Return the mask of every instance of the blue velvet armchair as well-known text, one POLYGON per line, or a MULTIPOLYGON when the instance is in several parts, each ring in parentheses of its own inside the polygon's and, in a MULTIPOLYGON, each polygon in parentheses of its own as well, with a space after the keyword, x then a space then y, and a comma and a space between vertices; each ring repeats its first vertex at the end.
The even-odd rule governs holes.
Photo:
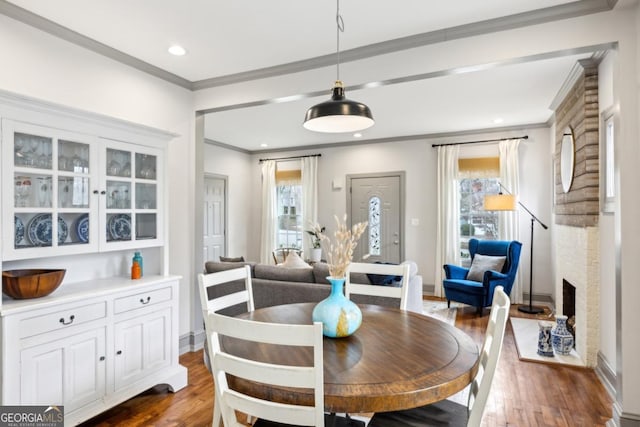
POLYGON ((472 262, 477 254, 489 256, 502 256, 506 257, 501 271, 495 271, 489 270, 484 272, 483 281, 466 280, 470 269, 445 263, 444 268, 446 277, 443 283, 446 298, 449 306, 452 300, 477 307, 478 313, 482 313, 482 309, 492 304, 494 291, 497 286, 502 286, 509 296, 513 285, 518 266, 522 243, 515 241, 504 241, 469 239, 469 250, 472 262))

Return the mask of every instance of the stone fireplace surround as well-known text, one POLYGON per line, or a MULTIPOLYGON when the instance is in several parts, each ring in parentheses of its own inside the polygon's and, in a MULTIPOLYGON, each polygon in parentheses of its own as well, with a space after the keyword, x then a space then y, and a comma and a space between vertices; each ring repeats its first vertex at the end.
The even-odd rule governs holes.
POLYGON ((556 314, 563 314, 563 280, 570 282, 575 288, 575 303, 576 351, 587 366, 595 368, 600 343, 599 328, 600 281, 599 232, 599 132, 598 77, 597 62, 593 60, 580 60, 574 69, 575 81, 555 110, 555 131, 556 135, 555 160, 555 191, 554 262, 555 270, 554 281, 556 314), (565 193, 561 185, 559 161, 562 136, 567 128, 571 128, 575 143, 575 163, 571 188, 565 193))

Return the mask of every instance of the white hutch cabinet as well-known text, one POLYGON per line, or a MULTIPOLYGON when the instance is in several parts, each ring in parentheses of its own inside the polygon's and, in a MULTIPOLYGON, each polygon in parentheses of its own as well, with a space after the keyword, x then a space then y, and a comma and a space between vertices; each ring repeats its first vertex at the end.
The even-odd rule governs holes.
POLYGON ((67 270, 67 277, 56 291, 43 298, 15 300, 3 295, 0 307, 0 405, 64 405, 65 425, 75 425, 158 384, 167 384, 174 392, 187 385, 187 370, 178 363, 179 276, 168 275, 168 252, 165 242, 168 231, 165 184, 165 146, 175 135, 154 129, 50 104, 0 91, 1 161, 1 261, 3 271, 18 268, 47 268, 51 260, 61 260, 67 270), (144 278, 137 280, 129 279, 130 256, 133 250, 145 250, 152 258, 145 258, 144 278), (93 270, 86 267, 88 262, 99 264, 93 270))

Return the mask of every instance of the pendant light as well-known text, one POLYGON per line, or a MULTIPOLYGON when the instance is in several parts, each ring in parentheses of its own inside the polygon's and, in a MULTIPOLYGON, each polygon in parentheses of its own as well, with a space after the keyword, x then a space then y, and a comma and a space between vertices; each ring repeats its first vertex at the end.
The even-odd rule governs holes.
POLYGON ((365 104, 347 99, 344 92, 344 86, 340 78, 340 32, 344 32, 344 23, 340 13, 339 0, 337 0, 336 22, 337 30, 337 78, 332 89, 332 94, 331 99, 313 106, 307 110, 303 126, 307 129, 318 132, 334 133, 351 132, 362 130, 371 127, 374 123, 371 111, 365 104))

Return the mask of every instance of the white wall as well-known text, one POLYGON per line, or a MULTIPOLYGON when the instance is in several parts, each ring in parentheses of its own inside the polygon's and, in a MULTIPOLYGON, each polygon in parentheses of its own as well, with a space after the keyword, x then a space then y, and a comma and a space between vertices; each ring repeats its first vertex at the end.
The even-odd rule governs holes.
POLYGON ((640 349, 640 341, 638 337, 638 325, 640 325, 640 311, 637 307, 637 303, 640 299, 640 288, 637 284, 637 265, 640 258, 640 248, 637 243, 640 232, 640 195, 637 188, 640 177, 640 143, 640 111, 638 104, 640 97, 640 57, 638 53, 640 18, 640 10, 635 2, 633 9, 619 11, 624 21, 620 23, 621 39, 617 60, 614 66, 614 102, 620 105, 620 134, 615 149, 616 167, 619 177, 619 196, 615 211, 621 214, 614 217, 614 225, 619 253, 620 277, 616 304, 618 309, 616 333, 618 338, 617 349, 618 358, 617 367, 620 381, 618 401, 626 418, 640 420, 640 365, 637 360, 640 349))
POLYGON ((227 178, 228 225, 228 245, 226 253, 230 256, 243 256, 247 259, 256 260, 257 258, 252 255, 255 247, 259 246, 260 234, 255 235, 249 232, 249 226, 253 211, 257 209, 260 204, 260 197, 256 198, 252 197, 252 169, 258 165, 249 154, 223 148, 209 144, 205 144, 204 151, 204 172, 223 176, 227 178))
MULTIPOLYGON (((6 17, 0 14, 0 48, 3 58, 0 68, 0 89, 71 107, 101 114, 169 131, 181 135, 170 142, 168 177, 171 228, 168 245, 171 249, 170 273, 182 275, 181 288, 180 335, 190 330, 190 312, 189 305, 192 270, 189 254, 193 252, 192 233, 192 205, 189 182, 193 179, 192 133, 193 125, 192 93, 183 89, 49 35, 6 17)), ((88 258, 68 257, 54 261, 42 261, 51 263, 65 262, 70 280, 83 276, 88 279, 111 273, 119 268, 123 269, 122 274, 128 274, 124 266, 131 260, 129 254, 116 252, 88 258)))
MULTIPOLYGON (((599 218, 600 264, 600 352, 614 373, 616 368, 616 307, 615 303, 616 293, 615 270, 616 261, 614 215, 601 213, 599 218)), ((616 52, 611 52, 600 63, 598 73, 598 98, 600 114, 614 106, 613 73, 616 52)), ((600 172, 604 174, 604 165, 601 157, 600 172)))

